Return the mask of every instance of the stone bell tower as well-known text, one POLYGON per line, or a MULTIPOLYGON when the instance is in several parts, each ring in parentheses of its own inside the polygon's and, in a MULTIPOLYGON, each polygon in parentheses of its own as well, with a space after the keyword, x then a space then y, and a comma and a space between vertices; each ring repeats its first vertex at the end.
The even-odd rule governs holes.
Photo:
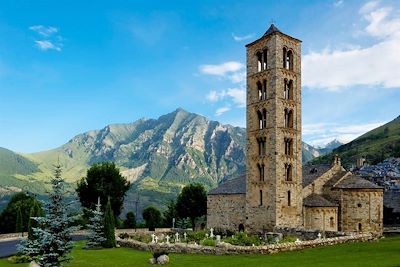
POLYGON ((262 231, 271 230, 275 227, 288 227, 295 228, 302 227, 302 153, 301 130, 301 41, 282 33, 272 24, 262 37, 246 46, 247 68, 247 165, 246 190, 246 228, 252 231, 262 231))

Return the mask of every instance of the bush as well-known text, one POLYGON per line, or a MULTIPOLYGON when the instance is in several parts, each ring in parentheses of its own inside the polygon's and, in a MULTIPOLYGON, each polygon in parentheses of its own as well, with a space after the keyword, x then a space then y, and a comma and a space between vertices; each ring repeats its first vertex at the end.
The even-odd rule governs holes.
POLYGON ((205 246, 209 246, 214 247, 216 246, 216 241, 212 239, 205 239, 201 241, 201 245, 205 246))
POLYGON ((224 240, 224 241, 233 245, 242 246, 252 246, 253 244, 257 246, 262 244, 258 236, 249 236, 245 233, 244 232, 240 232, 240 233, 235 234, 233 238, 231 237, 224 240))
POLYGON ((206 231, 197 231, 195 232, 187 232, 187 241, 190 242, 194 242, 198 243, 202 240, 206 238, 206 231))
POLYGON ((15 264, 22 263, 28 263, 32 261, 33 260, 35 259, 28 255, 17 255, 15 256, 10 257, 9 256, 8 261, 15 264))
POLYGON ((296 241, 297 239, 297 237, 295 236, 287 235, 289 236, 285 236, 280 242, 281 243, 292 243, 296 241))

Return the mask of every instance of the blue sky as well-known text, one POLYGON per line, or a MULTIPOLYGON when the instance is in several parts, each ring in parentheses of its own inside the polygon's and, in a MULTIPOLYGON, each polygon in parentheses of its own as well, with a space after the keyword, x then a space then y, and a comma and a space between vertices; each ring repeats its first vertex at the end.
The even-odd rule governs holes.
POLYGON ((313 144, 323 144, 334 138, 347 141, 400 115, 400 5, 398 1, 348 1, 344 0, 320 1, 88 1, 23 1, 5 0, 0 2, 0 130, 0 146, 20 152, 34 152, 53 148, 63 144, 77 134, 113 123, 128 123, 143 117, 156 118, 180 107, 208 118, 237 126, 245 126, 245 44, 261 36, 273 20, 281 31, 302 40, 302 56, 303 140, 313 144))

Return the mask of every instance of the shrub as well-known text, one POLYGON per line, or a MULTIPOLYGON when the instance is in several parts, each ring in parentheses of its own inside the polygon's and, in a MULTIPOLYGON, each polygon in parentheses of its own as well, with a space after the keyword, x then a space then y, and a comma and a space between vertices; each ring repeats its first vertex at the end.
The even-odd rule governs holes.
POLYGON ((189 242, 193 241, 198 243, 202 240, 206 238, 206 231, 197 231, 195 232, 187 232, 187 241, 189 242))
POLYGON ((216 246, 216 241, 212 239, 205 239, 201 241, 201 245, 205 246, 209 246, 214 247, 216 246))
POLYGON ((22 263, 28 263, 32 261, 33 260, 34 260, 31 256, 27 255, 18 255, 14 256, 10 257, 9 256, 8 261, 15 264, 22 263))
POLYGON ((289 236, 285 236, 280 242, 281 243, 292 243, 296 241, 297 239, 297 237, 295 236, 287 235, 289 236))
POLYGON ((262 244, 258 236, 249 236, 245 233, 244 232, 240 232, 240 233, 235 234, 233 238, 232 237, 225 239, 224 240, 224 241, 233 245, 242 246, 252 246, 253 244, 257 246, 262 244))

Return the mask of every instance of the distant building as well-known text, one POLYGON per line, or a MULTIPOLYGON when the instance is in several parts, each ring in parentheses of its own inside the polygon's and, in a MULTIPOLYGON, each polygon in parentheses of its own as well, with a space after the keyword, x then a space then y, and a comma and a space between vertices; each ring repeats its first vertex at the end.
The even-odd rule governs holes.
POLYGON ((247 50, 247 173, 235 179, 227 181, 209 192, 207 202, 207 227, 241 230, 245 229, 251 232, 269 231, 282 227, 328 231, 369 232, 382 233, 383 225, 383 188, 346 171, 341 165, 339 157, 335 157, 333 164, 302 168, 301 133, 301 41, 282 33, 273 24, 262 37, 246 46, 247 50))

